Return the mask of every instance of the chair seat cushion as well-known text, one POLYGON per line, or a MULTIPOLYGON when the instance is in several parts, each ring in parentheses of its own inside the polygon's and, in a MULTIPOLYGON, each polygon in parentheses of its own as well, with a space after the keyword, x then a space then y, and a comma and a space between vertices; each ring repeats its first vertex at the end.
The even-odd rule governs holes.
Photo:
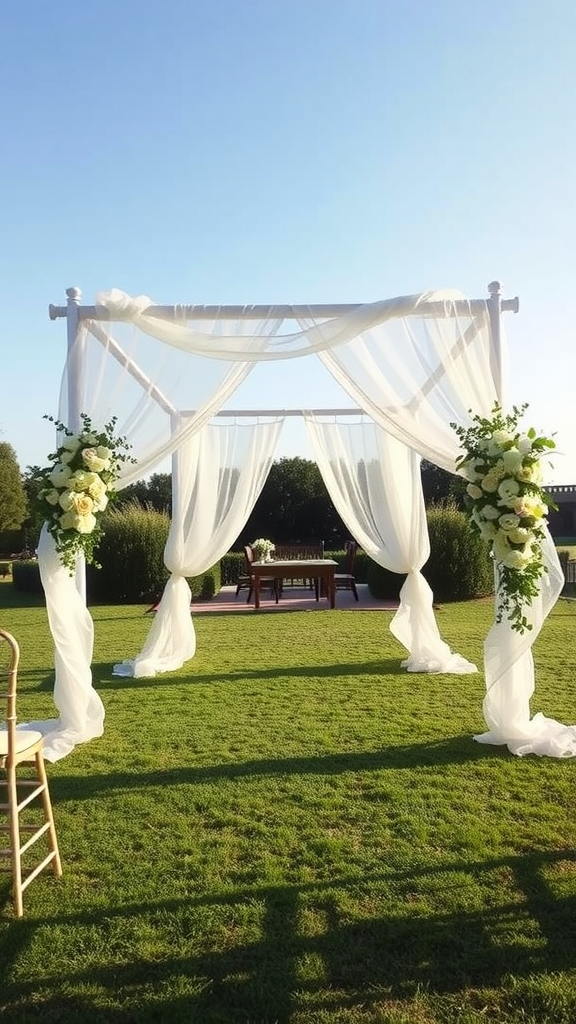
MULTIPOLYGON (((20 730, 16 729, 16 750, 18 754, 35 744, 43 738, 41 732, 30 730, 20 730)), ((8 731, 4 728, 0 728, 0 756, 6 756, 8 752, 8 731)))

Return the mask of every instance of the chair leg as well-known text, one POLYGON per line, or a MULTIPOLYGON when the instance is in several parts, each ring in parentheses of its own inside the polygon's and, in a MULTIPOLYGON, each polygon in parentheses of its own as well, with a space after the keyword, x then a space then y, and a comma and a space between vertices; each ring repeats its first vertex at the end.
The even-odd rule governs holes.
POLYGON ((356 585, 354 581, 352 581, 351 584, 351 588, 355 597, 356 601, 359 601, 359 598, 357 589, 356 585))
POLYGON ((49 849, 53 853, 52 866, 54 875, 58 877, 62 877, 62 868, 49 789, 44 760, 43 756, 41 752, 37 752, 36 757, 36 766, 39 779, 43 787, 41 796, 45 819, 49 826, 48 833, 49 849))
POLYGON ((9 836, 11 864, 13 904, 14 912, 17 917, 23 917, 22 872, 20 849, 20 837, 18 803, 18 795, 16 781, 16 769, 12 767, 6 769, 6 779, 8 814, 9 836))

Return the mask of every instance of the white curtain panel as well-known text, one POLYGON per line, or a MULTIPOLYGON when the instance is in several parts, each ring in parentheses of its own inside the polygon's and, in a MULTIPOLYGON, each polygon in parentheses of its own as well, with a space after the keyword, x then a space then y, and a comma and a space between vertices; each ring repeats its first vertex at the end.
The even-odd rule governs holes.
POLYGON ((561 758, 576 756, 576 725, 567 726, 540 713, 530 716, 530 700, 534 692, 535 680, 532 647, 547 616, 556 602, 564 586, 564 578, 554 543, 547 530, 543 548, 544 562, 547 570, 542 579, 540 595, 525 612, 533 628, 521 635, 511 629, 505 620, 492 626, 484 643, 486 690, 483 709, 488 731, 475 737, 479 742, 507 746, 512 753, 522 756, 531 753, 542 756, 561 758))
POLYGON ((503 358, 491 336, 488 307, 471 309, 461 297, 433 293, 421 296, 407 315, 377 324, 338 348, 330 347, 320 354, 321 360, 344 389, 375 422, 426 459, 453 473, 459 444, 450 423, 470 424, 470 412, 489 416, 495 400, 501 396, 503 358), (433 318, 426 311, 431 301, 437 312, 433 318))
POLYGON ((26 726, 40 731, 44 737, 44 757, 53 763, 70 753, 75 745, 102 735, 105 715, 102 701, 92 685, 91 665, 93 650, 93 621, 77 588, 75 580, 63 566, 56 551, 53 537, 44 525, 39 541, 38 556, 42 583, 45 591, 48 619, 55 647, 55 674, 54 701, 60 718, 30 723, 26 726))
POLYGON ((400 592, 400 606, 390 625, 391 632, 410 654, 401 664, 411 672, 452 673, 462 674, 476 672, 476 666, 451 650, 440 636, 433 609, 433 594, 420 570, 429 557, 430 550, 420 471, 420 457, 372 422, 351 423, 335 420, 327 422, 308 412, 304 419, 319 468, 333 503, 352 535, 369 557, 385 568, 407 576, 400 592))
POLYGON ((271 421, 249 424, 209 424, 181 445, 173 457, 173 508, 171 525, 165 552, 165 563, 171 574, 167 583, 148 637, 142 650, 134 659, 128 659, 114 667, 114 674, 148 678, 159 673, 178 669, 196 653, 196 638, 190 610, 191 592, 185 577, 196 577, 218 562, 241 532, 255 504, 270 470, 283 419, 277 418, 271 421))

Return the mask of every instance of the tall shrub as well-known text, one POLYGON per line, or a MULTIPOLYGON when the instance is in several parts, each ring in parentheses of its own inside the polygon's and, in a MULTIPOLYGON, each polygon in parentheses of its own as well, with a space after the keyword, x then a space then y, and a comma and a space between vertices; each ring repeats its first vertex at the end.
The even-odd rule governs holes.
POLYGON ((102 568, 87 567, 87 587, 89 598, 97 600, 115 602, 127 602, 152 601, 160 597, 168 577, 168 572, 164 564, 163 555, 170 525, 169 515, 149 507, 143 508, 136 502, 129 502, 108 511, 104 523, 104 535, 95 555, 102 568))
POLYGON ((489 555, 487 544, 470 529, 467 515, 458 509, 454 503, 448 502, 444 504, 432 505, 427 511, 427 517, 430 540, 431 554, 422 571, 438 600, 464 600, 485 596, 494 591, 493 563, 489 555))
MULTIPOLYGON (((422 570, 433 591, 435 598, 445 601, 465 600, 487 595, 493 592, 493 565, 488 553, 487 545, 470 530, 467 517, 452 501, 430 506, 427 516, 431 553, 422 570)), ((368 568, 368 583, 371 594, 379 599, 397 599, 406 575, 392 573, 371 561, 368 568)))

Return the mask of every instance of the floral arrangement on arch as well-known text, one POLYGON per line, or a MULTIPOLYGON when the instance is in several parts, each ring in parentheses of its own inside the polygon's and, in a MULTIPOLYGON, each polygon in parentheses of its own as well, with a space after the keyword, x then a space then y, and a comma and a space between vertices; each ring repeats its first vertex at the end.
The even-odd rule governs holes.
POLYGON ((271 561, 272 554, 275 550, 275 546, 273 542, 266 538, 259 538, 252 543, 251 546, 256 556, 258 561, 271 561))
POLYGON ((87 562, 100 567, 95 558, 95 550, 102 536, 101 518, 110 500, 116 497, 114 486, 122 462, 136 462, 126 453, 130 446, 123 437, 114 437, 114 430, 117 420, 115 416, 100 432, 94 428, 89 417, 82 413, 82 429, 76 434, 59 421, 48 415, 44 417, 54 423, 60 432, 64 434, 64 439, 56 451, 48 456, 51 465, 37 471, 33 478, 37 487, 36 508, 46 521, 48 530, 53 535, 61 563, 73 574, 78 554, 83 553, 87 562))
POLYGON ((521 633, 532 628, 524 611, 540 593, 540 580, 545 571, 541 546, 549 507, 556 508, 552 498, 541 488, 542 476, 541 456, 556 445, 550 437, 539 436, 532 427, 523 433, 519 428, 519 421, 528 406, 514 407, 512 413, 505 415, 499 404, 494 403, 491 418, 473 416, 473 426, 467 428, 451 423, 465 452, 456 462, 456 471, 468 481, 465 500, 470 512, 470 524, 490 544, 497 575, 497 622, 501 622, 505 614, 514 630, 521 633))

